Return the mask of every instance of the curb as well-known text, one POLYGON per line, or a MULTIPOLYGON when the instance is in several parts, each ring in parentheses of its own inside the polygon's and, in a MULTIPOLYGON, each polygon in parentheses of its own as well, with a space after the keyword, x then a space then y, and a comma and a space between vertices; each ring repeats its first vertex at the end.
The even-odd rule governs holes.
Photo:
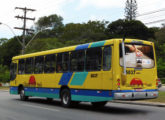
POLYGON ((113 100, 115 101, 111 101, 109 102, 118 103, 128 104, 139 105, 152 106, 161 107, 165 107, 165 103, 154 102, 150 102, 138 101, 127 101, 113 100))
POLYGON ((6 90, 0 89, 0 91, 5 92, 9 92, 9 90, 6 90))

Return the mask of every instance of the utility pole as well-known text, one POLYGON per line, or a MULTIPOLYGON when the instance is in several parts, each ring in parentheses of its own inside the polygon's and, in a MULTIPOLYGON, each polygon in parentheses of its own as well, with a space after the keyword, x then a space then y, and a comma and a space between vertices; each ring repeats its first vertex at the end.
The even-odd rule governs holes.
POLYGON ((17 7, 14 9, 18 9, 23 10, 24 14, 24 16, 18 16, 20 15, 14 17, 18 19, 23 19, 23 27, 22 28, 18 27, 14 27, 14 29, 23 30, 23 34, 22 45, 22 54, 26 53, 25 52, 25 48, 26 44, 25 46, 25 40, 26 32, 28 31, 32 31, 33 33, 34 30, 26 28, 26 21, 29 20, 33 20, 34 22, 35 18, 28 18, 27 15, 28 10, 29 11, 33 11, 31 12, 37 11, 35 9, 31 9, 24 7, 26 8, 17 7))

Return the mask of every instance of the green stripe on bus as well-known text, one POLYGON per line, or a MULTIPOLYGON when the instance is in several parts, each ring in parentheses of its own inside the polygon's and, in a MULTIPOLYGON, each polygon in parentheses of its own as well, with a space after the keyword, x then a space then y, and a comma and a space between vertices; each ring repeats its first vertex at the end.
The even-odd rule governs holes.
POLYGON ((100 47, 104 45, 106 41, 99 41, 101 42, 92 43, 90 47, 91 48, 96 47, 100 47))
POLYGON ((16 90, 10 90, 10 94, 18 94, 18 91, 16 90))
POLYGON ((110 101, 114 98, 110 97, 104 97, 94 96, 90 96, 76 95, 72 95, 71 98, 73 101, 78 101, 91 102, 95 102, 106 101, 110 101))
POLYGON ((28 96, 32 96, 41 97, 54 98, 59 98, 59 94, 51 94, 47 93, 33 92, 25 92, 25 95, 28 96))
POLYGON ((86 78, 88 74, 88 72, 76 72, 73 77, 72 81, 71 81, 70 85, 83 85, 86 78))

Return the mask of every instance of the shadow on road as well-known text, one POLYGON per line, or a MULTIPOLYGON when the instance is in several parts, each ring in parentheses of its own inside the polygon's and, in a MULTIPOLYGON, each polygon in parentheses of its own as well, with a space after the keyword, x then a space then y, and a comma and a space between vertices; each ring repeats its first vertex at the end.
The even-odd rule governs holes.
MULTIPOLYGON (((123 106, 118 106, 120 105, 114 106, 115 105, 111 106, 110 105, 100 108, 94 108, 91 104, 87 103, 81 103, 77 105, 77 106, 69 108, 65 108, 66 109, 79 110, 83 110, 93 112, 105 113, 110 114, 130 114, 128 115, 133 114, 140 114, 144 115, 148 113, 149 112, 151 111, 148 110, 136 109, 133 105, 131 109, 130 107, 128 108, 127 108, 123 106)), ((59 100, 54 100, 51 102, 47 101, 46 99, 36 98, 32 98, 27 101, 20 101, 22 102, 31 103, 35 103, 37 105, 45 105, 41 107, 45 107, 44 106, 46 107, 53 106, 64 108, 61 106, 61 104, 59 100)), ((19 99, 13 99, 17 101, 17 102, 21 100, 19 99)), ((126 106, 128 106, 127 104, 126 106)))

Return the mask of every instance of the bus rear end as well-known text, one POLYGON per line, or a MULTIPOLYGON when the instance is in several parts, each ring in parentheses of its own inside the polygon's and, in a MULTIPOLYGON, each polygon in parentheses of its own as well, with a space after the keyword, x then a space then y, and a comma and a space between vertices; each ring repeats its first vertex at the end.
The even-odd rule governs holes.
POLYGON ((121 77, 116 81, 118 86, 116 91, 114 94, 114 98, 117 99, 131 100, 132 99, 148 99, 157 98, 158 96, 158 81, 157 74, 156 59, 155 55, 154 44, 151 42, 135 40, 126 40, 125 42, 121 43, 119 43, 119 61, 120 71, 121 77))

